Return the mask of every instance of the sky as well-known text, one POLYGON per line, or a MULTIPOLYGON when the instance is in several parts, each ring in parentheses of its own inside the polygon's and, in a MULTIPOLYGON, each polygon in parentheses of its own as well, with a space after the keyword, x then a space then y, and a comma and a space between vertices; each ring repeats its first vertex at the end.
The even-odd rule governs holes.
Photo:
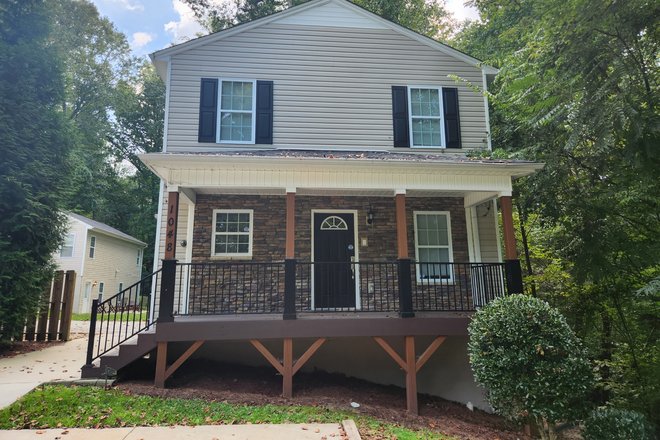
MULTIPOLYGON (((109 18, 119 30, 125 33, 135 55, 143 56, 166 47, 175 42, 180 42, 193 37, 202 30, 195 20, 191 10, 181 0, 89 0, 96 5, 101 15, 109 18)), ((477 11, 463 5, 463 0, 447 0, 447 7, 459 20, 479 18, 477 11)))

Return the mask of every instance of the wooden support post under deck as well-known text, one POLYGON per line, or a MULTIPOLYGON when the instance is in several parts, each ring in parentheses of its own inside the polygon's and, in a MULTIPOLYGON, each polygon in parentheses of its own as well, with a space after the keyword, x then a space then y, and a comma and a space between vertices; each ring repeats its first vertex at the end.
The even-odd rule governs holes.
POLYGON ((406 375, 406 384, 407 404, 408 412, 412 414, 418 414, 417 388, 416 375, 417 372, 415 354, 414 336, 405 336, 405 351, 407 368, 406 375))
POLYGON ((293 365, 293 353, 292 340, 293 339, 289 338, 284 339, 283 360, 283 397, 288 398, 292 397, 292 387, 293 365))
POLYGON ((515 235, 512 214, 512 205, 510 196, 502 196, 500 199, 500 203, 502 219, 502 226, 504 238, 505 250, 505 258, 508 260, 517 260, 517 255, 515 235))
POLYGON ((287 203, 286 220, 286 258, 291 259, 295 258, 295 192, 287 192, 286 205, 287 203))
POLYGON ((168 192, 168 206, 166 228, 165 254, 164 259, 174 259, 176 256, 177 230, 179 203, 179 195, 178 191, 168 192))
POLYGON ((155 378, 154 386, 158 388, 164 388, 165 380, 166 369, 167 355, 167 342, 158 342, 157 353, 156 367, 155 378))
POLYGON ((407 229, 406 220, 405 197, 405 193, 397 193, 395 197, 396 203, 396 214, 397 236, 398 259, 408 259, 407 229))

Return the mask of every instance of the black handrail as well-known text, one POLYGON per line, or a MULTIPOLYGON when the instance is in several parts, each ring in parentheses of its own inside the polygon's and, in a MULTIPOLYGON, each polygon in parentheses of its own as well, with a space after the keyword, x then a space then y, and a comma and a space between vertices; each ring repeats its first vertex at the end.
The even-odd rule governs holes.
POLYGON ((97 298, 92 301, 88 346, 86 360, 86 365, 91 366, 93 361, 130 339, 139 333, 151 327, 154 322, 151 316, 151 293, 158 291, 162 268, 156 271, 111 297, 99 303, 97 298))

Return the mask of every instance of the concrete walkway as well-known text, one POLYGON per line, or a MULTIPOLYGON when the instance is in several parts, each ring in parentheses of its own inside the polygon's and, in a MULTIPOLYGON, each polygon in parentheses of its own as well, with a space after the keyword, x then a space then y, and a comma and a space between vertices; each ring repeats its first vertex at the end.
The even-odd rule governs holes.
POLYGON ((87 337, 70 341, 62 345, 50 347, 40 351, 17 355, 15 357, 0 359, 0 409, 5 408, 15 402, 17 398, 21 397, 42 383, 60 380, 80 379, 80 368, 85 362, 87 343, 87 337))
POLYGON ((299 424, 265 425, 198 426, 193 428, 180 426, 174 427, 145 427, 101 429, 63 429, 0 431, 0 440, 52 440, 56 439, 69 440, 178 440, 186 439, 205 440, 260 440, 264 439, 273 440, 361 440, 353 420, 347 420, 340 424, 335 423, 327 424, 299 424))

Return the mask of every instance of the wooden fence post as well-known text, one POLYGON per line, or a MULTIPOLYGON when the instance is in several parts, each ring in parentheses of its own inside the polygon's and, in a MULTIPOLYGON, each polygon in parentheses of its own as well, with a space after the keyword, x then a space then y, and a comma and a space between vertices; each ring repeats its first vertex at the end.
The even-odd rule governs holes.
POLYGON ((52 285, 52 280, 43 293, 41 301, 38 323, 37 337, 37 341, 45 341, 46 339, 47 328, 48 320, 48 316, 50 305, 50 301, 52 285))
POLYGON ((59 319, 64 278, 64 271, 56 271, 55 281, 53 289, 52 300, 49 319, 48 332, 48 337, 49 341, 53 341, 57 340, 59 319))
POLYGON ((63 303, 62 308, 62 317, 60 323, 60 327, 61 339, 67 342, 70 338, 71 323, 72 317, 74 293, 74 289, 76 281, 76 273, 73 269, 66 272, 66 279, 64 287, 63 303))

